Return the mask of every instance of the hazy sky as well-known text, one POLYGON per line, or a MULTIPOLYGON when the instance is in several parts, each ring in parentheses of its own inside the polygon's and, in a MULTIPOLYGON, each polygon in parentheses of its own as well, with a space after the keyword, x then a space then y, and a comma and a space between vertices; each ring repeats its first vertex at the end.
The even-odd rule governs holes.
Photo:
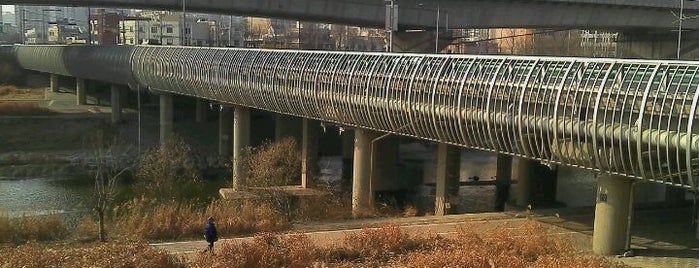
POLYGON ((13 12, 14 14, 14 5, 2 5, 2 11, 5 12, 13 12))

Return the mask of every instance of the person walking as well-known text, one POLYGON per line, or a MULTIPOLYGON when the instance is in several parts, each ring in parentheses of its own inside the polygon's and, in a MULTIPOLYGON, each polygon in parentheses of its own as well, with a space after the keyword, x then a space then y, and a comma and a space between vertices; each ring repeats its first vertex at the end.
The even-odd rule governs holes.
POLYGON ((217 231, 213 217, 209 217, 206 224, 205 229, 205 235, 204 235, 206 240, 209 244, 207 250, 213 254, 214 252, 214 244, 218 239, 217 231))

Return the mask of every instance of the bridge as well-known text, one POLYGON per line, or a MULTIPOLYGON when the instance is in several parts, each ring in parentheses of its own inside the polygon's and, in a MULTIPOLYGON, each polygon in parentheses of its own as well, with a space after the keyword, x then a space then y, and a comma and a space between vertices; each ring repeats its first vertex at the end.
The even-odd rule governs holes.
MULTIPOLYGON (((440 9, 443 15, 439 17, 441 27, 462 28, 538 28, 561 29, 612 29, 616 30, 647 29, 668 30, 677 28, 677 16, 679 8, 679 1, 637 0, 555 0, 533 1, 501 0, 494 1, 482 0, 401 0, 394 2, 399 5, 398 20, 400 30, 411 29, 435 29, 437 22, 436 10, 440 9)), ((385 2, 380 0, 260 0, 234 1, 124 0, 14 0, 14 4, 117 7, 172 10, 181 12, 183 1, 188 11, 210 13, 270 17, 381 28, 385 27, 385 2)), ((685 1, 686 16, 699 15, 699 3, 692 1, 685 1)), ((699 29, 699 20, 685 20, 683 29, 699 29)))
MULTIPOLYGON (((372 185, 382 160, 373 144, 389 133, 439 142, 437 193, 437 211, 444 214, 446 185, 455 179, 450 175, 453 148, 464 147, 499 153, 503 169, 507 171, 507 159, 513 156, 535 163, 552 163, 599 171, 594 252, 609 254, 624 250, 631 189, 635 180, 649 181, 699 191, 699 131, 697 109, 699 98, 699 63, 691 61, 674 61, 541 57, 485 56, 443 54, 410 54, 145 46, 20 46, 2 50, 17 59, 23 68, 51 74, 52 87, 56 87, 57 75, 77 77, 78 102, 83 101, 85 79, 112 83, 113 120, 119 121, 121 86, 150 91, 160 95, 161 140, 167 140, 172 133, 173 93, 230 105, 235 109, 233 124, 234 189, 243 189, 245 175, 240 160, 250 138, 250 108, 303 118, 304 186, 309 182, 312 171, 314 138, 311 129, 321 121, 351 127, 355 130, 354 150, 353 211, 358 213, 371 207, 372 185)), ((524 189, 523 205, 529 202, 526 192, 528 177, 517 178, 524 189)), ((498 179, 509 177, 498 163, 498 179)))

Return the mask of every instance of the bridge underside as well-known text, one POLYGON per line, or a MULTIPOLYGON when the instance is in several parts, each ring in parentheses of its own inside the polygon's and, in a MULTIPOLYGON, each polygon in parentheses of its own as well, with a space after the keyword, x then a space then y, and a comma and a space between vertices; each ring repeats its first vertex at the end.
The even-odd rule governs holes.
POLYGON ((699 139, 696 108, 699 97, 699 65, 694 62, 599 59, 407 54, 366 53, 138 46, 128 49, 121 47, 19 46, 15 53, 24 68, 38 71, 98 80, 116 72, 123 75, 109 81, 211 100, 345 125, 414 137, 443 143, 512 155, 530 159, 573 166, 693 189, 697 189, 698 179, 699 139), (92 68, 77 68, 87 65, 92 68))
MULTIPOLYGON (((439 26, 454 28, 500 28, 603 29, 659 29, 668 30, 677 28, 676 12, 679 8, 676 1, 647 1, 629 0, 625 1, 603 0, 563 0, 533 1, 433 0, 421 1, 415 0, 399 1, 399 30, 422 28, 434 28, 436 24, 436 12, 438 5, 441 12, 439 26)), ((380 28, 385 26, 385 5, 383 1, 367 0, 342 1, 332 0, 257 0, 253 1, 187 1, 186 5, 187 11, 237 15, 269 17, 342 24, 380 28)), ((138 8, 182 11, 182 1, 175 0, 14 0, 13 4, 23 4, 138 8)), ((686 16, 696 15, 699 10, 699 3, 686 1, 686 16)), ((699 29, 699 20, 684 20, 683 29, 699 29)))

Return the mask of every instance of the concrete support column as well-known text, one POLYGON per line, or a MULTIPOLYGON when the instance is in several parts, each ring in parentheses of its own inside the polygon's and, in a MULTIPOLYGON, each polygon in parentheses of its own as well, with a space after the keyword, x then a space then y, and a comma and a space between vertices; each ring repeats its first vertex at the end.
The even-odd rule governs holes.
POLYGON ((593 250, 596 254, 609 255, 622 253, 628 249, 628 242, 629 226, 631 211, 633 184, 631 179, 620 176, 604 174, 598 176, 597 183, 597 192, 595 214, 593 236, 593 250))
POLYGON ((245 185, 245 180, 248 176, 243 163, 245 156, 245 150, 250 144, 250 113, 249 108, 239 106, 235 106, 234 110, 233 131, 233 189, 237 191, 242 190, 245 185))
POLYGON ((497 156, 496 183, 496 211, 504 211, 505 205, 510 196, 510 188, 512 182, 511 178, 512 174, 512 156, 503 154, 498 154, 497 156))
POLYGON ((343 180, 350 180, 353 176, 352 171, 354 148, 354 140, 355 136, 353 130, 346 130, 341 133, 342 151, 342 159, 343 165, 342 176, 343 180))
POLYGON ((219 110, 219 116, 218 127, 219 125, 218 145, 219 155, 225 157, 231 157, 231 151, 233 147, 232 143, 233 139, 232 137, 233 125, 233 109, 225 106, 221 106, 219 110))
POLYGON ((200 123, 205 122, 207 117, 207 101, 203 99, 198 98, 196 99, 195 122, 200 123))
POLYGON ((380 132, 357 128, 354 132, 354 146, 352 192, 352 213, 354 217, 360 217, 366 215, 371 214, 373 210, 373 194, 371 185, 372 175, 372 140, 380 136, 380 132))
POLYGON ((76 103, 78 105, 86 105, 86 83, 85 79, 80 78, 76 78, 76 98, 77 96, 76 103))
POLYGON ((172 137, 173 129, 173 102, 172 95, 169 93, 162 92, 159 94, 160 110, 160 144, 163 144, 172 137))
POLYGON ((51 92, 58 92, 59 90, 58 75, 56 74, 50 74, 49 80, 50 84, 50 88, 51 92))
POLYGON ((455 187, 457 194, 460 180, 460 148, 455 146, 439 143, 438 146, 436 180, 436 186, 435 215, 440 216, 446 215, 451 207, 449 202, 450 193, 453 193, 455 187))
POLYGON ((302 143, 302 173, 301 182, 302 188, 306 188, 313 187, 318 168, 317 164, 318 158, 319 123, 315 120, 304 118, 302 122, 302 130, 303 134, 302 143))
POLYGON ((122 119, 122 102, 121 89, 118 85, 112 84, 111 87, 111 100, 110 98, 112 114, 111 115, 111 120, 113 124, 118 124, 122 119))
POLYGON ((526 207, 531 204, 532 198, 531 194, 532 190, 532 181, 531 175, 536 165, 538 165, 538 161, 521 158, 518 159, 517 174, 516 197, 516 205, 519 207, 526 207))

